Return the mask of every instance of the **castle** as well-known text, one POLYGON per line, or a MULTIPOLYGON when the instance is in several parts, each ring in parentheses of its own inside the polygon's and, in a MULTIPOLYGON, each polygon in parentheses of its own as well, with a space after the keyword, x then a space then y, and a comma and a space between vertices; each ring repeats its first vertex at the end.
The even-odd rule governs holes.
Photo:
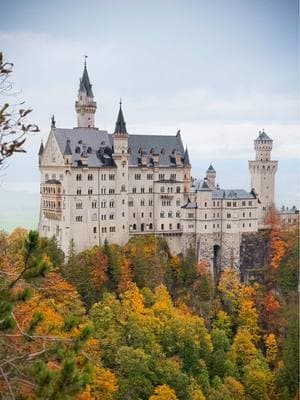
POLYGON ((85 63, 75 106, 77 117, 77 127, 70 129, 57 128, 53 116, 49 135, 45 147, 41 144, 39 152, 39 167, 41 175, 41 194, 39 231, 42 236, 50 237, 54 235, 63 251, 67 254, 71 240, 75 245, 76 250, 81 251, 94 245, 102 245, 106 238, 110 243, 125 244, 132 236, 151 233, 166 238, 173 253, 182 253, 190 246, 195 247, 198 259, 207 259, 213 273, 217 274, 221 265, 239 267, 241 238, 244 233, 255 232, 264 227, 264 217, 274 202, 274 189, 277 161, 271 161, 272 139, 263 131, 254 142, 256 158, 248 163, 251 176, 251 192, 241 189, 221 189, 216 183, 216 172, 211 164, 203 180, 192 179, 190 162, 188 150, 184 148, 180 132, 175 135, 133 135, 128 133, 123 113, 121 102, 113 134, 95 127, 94 119, 97 108, 85 63))

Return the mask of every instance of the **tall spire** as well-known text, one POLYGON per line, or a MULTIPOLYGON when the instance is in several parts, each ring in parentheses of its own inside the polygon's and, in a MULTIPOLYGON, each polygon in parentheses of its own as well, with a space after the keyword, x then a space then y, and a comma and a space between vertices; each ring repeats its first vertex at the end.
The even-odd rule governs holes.
POLYGON ((84 68, 82 77, 80 80, 79 92, 85 92, 89 97, 93 97, 92 86, 90 83, 89 76, 87 71, 86 60, 87 56, 85 56, 84 64, 84 68))
POLYGON ((90 82, 87 70, 86 61, 87 56, 85 56, 83 73, 80 82, 78 94, 78 99, 75 103, 75 106, 77 114, 77 127, 94 128, 94 117, 97 107, 97 105, 93 97, 92 86, 90 82))
POLYGON ((127 135, 126 125, 123 114, 122 109, 122 102, 120 98, 120 106, 118 116, 116 123, 114 134, 125 134, 127 135))
POLYGON ((190 166, 190 163, 188 151, 187 146, 184 153, 184 165, 186 166, 190 166))

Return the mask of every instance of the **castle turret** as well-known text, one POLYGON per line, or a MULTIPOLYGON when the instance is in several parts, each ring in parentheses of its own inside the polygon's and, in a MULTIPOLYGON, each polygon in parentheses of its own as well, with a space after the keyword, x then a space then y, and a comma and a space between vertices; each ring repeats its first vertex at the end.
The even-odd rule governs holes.
POLYGON ((78 99, 75 103, 75 106, 77 114, 77 127, 81 127, 94 128, 94 118, 97 107, 93 94, 92 90, 92 86, 90 83, 85 60, 84 64, 84 68, 82 77, 80 80, 78 95, 78 99))
POLYGON ((260 131, 258 138, 254 140, 254 146, 256 154, 256 158, 255 161, 249 161, 249 168, 251 175, 251 188, 256 194, 259 200, 258 219, 259 227, 264 227, 264 222, 267 212, 273 207, 275 202, 274 198, 275 194, 275 177, 278 162, 271 160, 271 153, 273 144, 273 140, 263 131, 260 131))
POLYGON ((127 154, 128 146, 128 135, 122 109, 122 103, 120 100, 120 106, 118 115, 113 136, 113 141, 114 153, 115 155, 122 154, 127 154))
POLYGON ((206 172, 206 177, 210 184, 215 187, 216 172, 211 163, 206 172))

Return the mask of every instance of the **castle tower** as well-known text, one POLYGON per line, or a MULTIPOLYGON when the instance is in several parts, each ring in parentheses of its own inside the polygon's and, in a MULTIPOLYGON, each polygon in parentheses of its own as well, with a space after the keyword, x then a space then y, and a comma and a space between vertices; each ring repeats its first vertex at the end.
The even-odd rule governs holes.
POLYGON ((278 162, 271 160, 271 154, 273 141, 264 131, 260 131, 258 138, 254 142, 254 146, 256 154, 256 158, 255 161, 249 161, 249 168, 251 175, 251 187, 257 195, 259 200, 258 215, 258 227, 264 227, 264 222, 266 214, 274 204, 275 184, 275 174, 277 170, 277 166, 278 162))
POLYGON ((97 108, 97 104, 94 100, 92 89, 89 78, 86 65, 86 60, 84 63, 84 68, 82 77, 80 80, 78 95, 78 99, 75 103, 75 107, 77 114, 77 127, 94 128, 94 116, 97 108))
POLYGON ((216 172, 211 163, 206 172, 206 177, 209 182, 211 185, 211 186, 215 187, 216 172))
POLYGON ((119 224, 119 231, 118 231, 120 243, 124 244, 127 242, 129 233, 128 201, 129 183, 129 172, 128 163, 129 159, 128 148, 128 135, 122 109, 122 104, 120 100, 120 106, 114 132, 112 136, 113 140, 113 152, 112 156, 116 167, 116 178, 115 185, 117 197, 116 198, 116 218, 119 224))

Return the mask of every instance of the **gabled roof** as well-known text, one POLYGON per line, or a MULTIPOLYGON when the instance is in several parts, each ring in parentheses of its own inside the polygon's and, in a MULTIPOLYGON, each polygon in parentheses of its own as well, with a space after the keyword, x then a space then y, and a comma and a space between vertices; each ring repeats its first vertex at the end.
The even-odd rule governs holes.
POLYGON ((86 63, 85 61, 84 68, 82 78, 81 77, 80 82, 79 91, 81 91, 86 92, 87 96, 92 97, 93 97, 92 86, 90 83, 86 65, 86 63))
POLYGON ((122 104, 120 101, 120 106, 118 116, 116 123, 115 129, 114 133, 117 134, 127 134, 126 125, 123 114, 122 109, 122 104))

